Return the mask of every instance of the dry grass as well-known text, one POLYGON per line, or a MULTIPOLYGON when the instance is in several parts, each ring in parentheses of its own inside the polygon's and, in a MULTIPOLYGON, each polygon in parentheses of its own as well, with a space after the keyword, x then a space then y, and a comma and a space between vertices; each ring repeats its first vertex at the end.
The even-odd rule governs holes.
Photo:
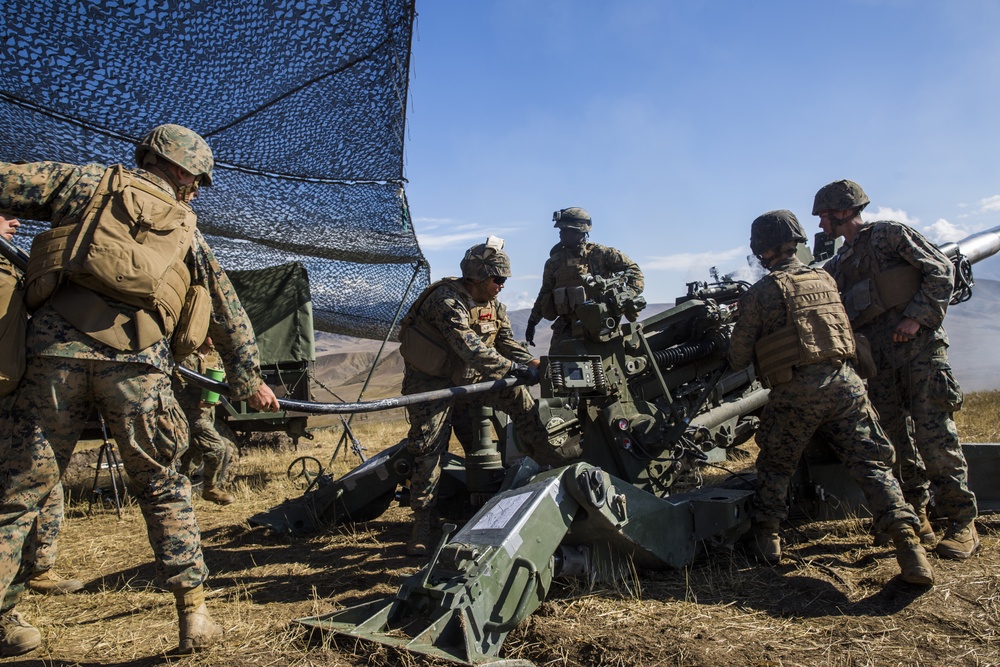
POLYGON ((1000 395, 1000 391, 990 391, 967 394, 963 409, 957 413, 955 417, 958 430, 964 442, 1000 442, 1000 395))
MULTIPOLYGON (((759 567, 739 551, 716 552, 680 572, 639 572, 622 585, 590 590, 574 582, 560 583, 538 611, 509 636, 504 657, 530 660, 539 666, 826 665, 849 667, 893 665, 1000 665, 1000 582, 998 578, 1000 521, 989 515, 979 521, 983 552, 964 564, 933 559, 939 584, 929 592, 900 583, 891 552, 871 547, 867 521, 857 519, 789 527, 785 532, 789 557, 778 567, 759 567)), ((423 563, 405 556, 401 546, 408 533, 409 511, 395 506, 375 522, 334 528, 310 539, 279 539, 250 528, 245 518, 302 493, 284 474, 297 456, 314 456, 327 466, 340 430, 318 431, 314 442, 302 441, 298 450, 254 448, 244 451, 234 492, 239 501, 226 509, 195 499, 210 575, 210 608, 227 632, 224 644, 182 662, 213 667, 303 665, 414 665, 428 662, 369 644, 308 646, 288 621, 392 594, 402 579, 423 563)), ((137 507, 127 504, 120 522, 112 508, 86 515, 87 502, 73 502, 61 541, 60 572, 86 581, 84 593, 60 598, 28 595, 18 608, 43 631, 44 647, 15 664, 152 665, 164 662, 162 654, 177 642, 172 596, 156 590, 144 526, 137 507)), ((970 395, 958 424, 965 440, 996 441, 1000 392, 970 395)), ((371 453, 398 441, 405 432, 405 422, 358 420, 355 431, 371 453)), ((333 466, 337 475, 358 463, 353 455, 342 451, 333 466)))

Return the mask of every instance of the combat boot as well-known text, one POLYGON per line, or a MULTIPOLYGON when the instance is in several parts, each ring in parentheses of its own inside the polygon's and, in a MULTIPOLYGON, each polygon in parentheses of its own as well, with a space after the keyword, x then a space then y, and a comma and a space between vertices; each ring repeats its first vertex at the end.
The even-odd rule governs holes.
POLYGON ((889 531, 896 549, 896 556, 901 572, 901 578, 908 583, 924 586, 932 586, 934 582, 934 576, 925 551, 912 525, 904 521, 898 521, 890 527, 889 531))
POLYGON ((12 609, 0 614, 0 656, 5 657, 15 656, 27 653, 37 648, 41 643, 41 635, 38 630, 26 622, 20 614, 12 609))
POLYGON ((951 522, 944 536, 936 547, 937 554, 943 558, 958 559, 967 559, 980 549, 980 542, 974 522, 970 521, 966 523, 951 522))
POLYGON ((64 579, 51 569, 34 575, 28 582, 29 589, 37 593, 47 595, 61 595, 73 593, 82 589, 83 585, 82 581, 73 579, 64 579))
MULTIPOLYGON (((937 541, 935 532, 931 523, 925 510, 917 514, 919 525, 915 531, 921 543, 927 547, 933 547, 937 541)), ((892 542, 892 536, 887 532, 876 532, 874 539, 874 546, 885 546, 892 542)))
POLYGON ((406 552, 408 556, 424 556, 428 553, 430 545, 430 510, 414 510, 414 521, 411 533, 410 539, 406 546, 406 552))
POLYGON ((771 564, 775 564, 779 562, 781 557, 781 548, 780 537, 778 533, 779 524, 775 521, 764 521, 756 524, 754 528, 753 545, 753 550, 754 554, 758 559, 771 564))
POLYGON ((922 544, 928 547, 933 547, 937 540, 936 535, 927 513, 926 510, 918 514, 919 525, 916 530, 918 538, 922 544))
POLYGON ((175 591, 176 604, 178 612, 179 626, 179 646, 173 651, 173 655, 186 655, 198 652, 210 646, 222 638, 223 634, 222 627, 215 622, 210 615, 205 602, 204 586, 200 585, 194 589, 175 591))
POLYGON ((235 502, 235 497, 231 494, 225 491, 213 487, 211 488, 204 488, 202 494, 203 499, 222 506, 229 505, 235 502))

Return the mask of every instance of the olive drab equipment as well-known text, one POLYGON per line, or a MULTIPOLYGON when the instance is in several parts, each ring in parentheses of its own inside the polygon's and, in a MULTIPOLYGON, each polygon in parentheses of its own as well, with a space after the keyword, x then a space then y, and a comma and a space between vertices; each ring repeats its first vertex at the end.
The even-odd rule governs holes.
POLYGON ((207 338, 212 311, 211 295, 203 285, 192 285, 189 289, 184 304, 181 309, 172 340, 172 349, 175 359, 181 359, 185 358, 198 349, 207 338))
POLYGON ((26 344, 27 310, 24 303, 24 294, 23 281, 10 263, 0 260, 0 396, 8 396, 15 390, 25 370, 26 362, 26 344))
MULTIPOLYGON (((724 462, 728 453, 758 433, 770 396, 747 369, 732 370, 724 361, 747 283, 727 278, 717 283, 691 283, 675 306, 637 323, 619 320, 633 295, 620 291, 621 282, 610 283, 607 290, 593 289, 570 353, 549 358, 536 405, 552 444, 584 443, 580 460, 547 470, 528 458, 501 466, 507 474, 500 490, 455 532, 448 526, 424 568, 405 579, 394 593, 327 614, 296 620, 297 624, 351 641, 363 640, 464 665, 500 664, 506 637, 544 603, 554 577, 578 577, 581 582, 633 577, 636 569, 684 569, 705 553, 704 545, 732 545, 752 530, 753 485, 690 483, 691 469, 710 461, 724 462), (610 333, 605 326, 609 316, 615 325, 610 333)), ((375 518, 389 507, 411 456, 402 442, 295 501, 287 501, 249 520, 285 534, 315 533, 325 526, 375 518)), ((829 447, 809 445, 805 464, 794 477, 787 497, 805 517, 821 519, 857 517, 866 500, 829 447)), ((442 474, 471 492, 488 464, 484 449, 448 464, 442 474)), ((999 226, 985 236, 972 237, 950 247, 951 256, 968 253, 975 263, 1000 252, 999 226)), ((996 445, 965 445, 966 456, 996 469, 996 445)), ((980 497, 996 490, 988 476, 969 476, 969 488, 980 497)))
POLYGON ((760 339, 755 346, 756 366, 759 378, 766 386, 771 387, 790 381, 793 367, 830 359, 847 359, 855 357, 856 351, 854 335, 840 299, 836 284, 832 277, 822 269, 809 269, 799 273, 779 271, 770 275, 782 292, 787 307, 787 325, 760 339))
POLYGON ((815 195, 812 215, 818 215, 824 211, 831 210, 847 210, 856 208, 862 210, 871 202, 859 184, 850 180, 844 179, 824 185, 815 195))
MULTIPOLYGON (((186 203, 177 201, 175 195, 118 164, 107 169, 94 195, 78 220, 39 234, 34 238, 26 276, 26 300, 29 309, 36 309, 48 299, 57 311, 79 330, 120 351, 139 351, 174 332, 184 306, 191 296, 191 274, 185 260, 191 246, 196 227, 196 214, 186 203), (107 303, 102 296, 139 309, 117 308, 107 303)), ((203 310, 198 316, 188 315, 184 321, 207 328, 206 299, 199 299, 196 305, 203 310)))
POLYGON ((555 319, 559 316, 568 316, 573 314, 578 306, 583 304, 587 300, 584 277, 591 274, 590 263, 590 255, 593 245, 585 243, 577 249, 570 251, 558 246, 553 254, 560 253, 562 257, 555 270, 555 286, 547 303, 543 303, 542 315, 547 319, 555 319))
POLYGON ((578 207, 570 207, 553 212, 554 227, 561 229, 571 229, 583 232, 589 232, 592 228, 592 220, 590 215, 585 209, 578 207))
POLYGON ((499 330, 499 310, 496 300, 483 304, 476 303, 462 283, 462 278, 448 277, 433 283, 420 294, 401 321, 400 328, 400 353, 404 360, 419 371, 435 377, 448 377, 457 385, 466 384, 473 376, 468 373, 464 363, 451 348, 442 332, 422 315, 420 311, 422 305, 433 292, 445 285, 450 285, 463 296, 464 305, 468 308, 470 328, 480 336, 487 347, 493 347, 499 330))

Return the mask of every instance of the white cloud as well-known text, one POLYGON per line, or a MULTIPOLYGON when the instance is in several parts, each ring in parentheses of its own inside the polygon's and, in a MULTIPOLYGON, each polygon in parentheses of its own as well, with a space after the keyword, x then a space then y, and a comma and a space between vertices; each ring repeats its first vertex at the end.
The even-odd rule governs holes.
POLYGON ((505 304, 509 311, 513 311, 532 308, 534 304, 535 296, 530 294, 526 291, 514 293, 509 294, 503 291, 499 298, 501 302, 505 304))
POLYGON ((460 248, 464 250, 474 243, 485 241, 487 236, 491 234, 503 237, 510 230, 506 228, 487 228, 478 223, 461 222, 450 218, 427 218, 415 217, 414 221, 417 232, 417 238, 421 248, 427 251, 434 251, 452 248, 460 248))
POLYGON ((742 265, 744 257, 747 253, 747 249, 745 246, 719 252, 689 253, 680 253, 663 256, 654 256, 639 264, 643 271, 679 271, 690 272, 695 269, 707 276, 710 267, 717 266, 725 274, 727 266, 742 265))
MULTIPOLYGON (((680 283, 668 292, 674 298, 684 293, 683 284, 697 281, 710 283, 713 279, 709 269, 716 267, 720 276, 730 275, 737 280, 755 281, 759 276, 754 273, 748 262, 749 250, 745 245, 731 249, 714 252, 690 253, 680 253, 662 256, 655 256, 638 263, 646 275, 646 292, 658 285, 662 288, 665 284, 662 278, 650 276, 651 272, 665 272, 677 274, 671 279, 680 283)), ((646 299, 655 300, 664 298, 648 294, 646 299)))
POLYGON ((863 220, 867 222, 883 220, 892 220, 903 223, 918 230, 920 221, 919 218, 911 217, 905 211, 883 207, 879 207, 874 210, 867 209, 861 213, 863 220))
POLYGON ((425 250, 441 250, 456 247, 461 247, 464 249, 477 241, 485 241, 487 233, 484 229, 476 229, 471 231, 446 233, 442 234, 422 233, 418 234, 418 241, 421 247, 425 250))
POLYGON ((417 238, 420 245, 423 249, 432 251, 458 247, 465 248, 473 242, 484 239, 487 234, 483 227, 475 223, 464 223, 450 218, 422 218, 418 217, 413 220, 417 230, 417 238))
POLYGON ((935 244, 958 241, 975 232, 968 227, 954 224, 944 218, 940 218, 932 224, 921 230, 924 235, 935 244))
MULTIPOLYGON (((985 228, 983 225, 963 225, 954 223, 944 218, 940 218, 930 225, 921 225, 919 218, 909 216, 905 211, 880 207, 872 211, 864 211, 862 215, 865 221, 892 220, 903 223, 920 232, 935 244, 957 241, 985 228)), ((996 198, 996 210, 1000 210, 1000 196, 993 198, 983 199, 978 202, 981 212, 986 210, 984 203, 996 198)))
POLYGON ((993 212, 1000 211, 1000 195, 994 195, 989 197, 981 199, 977 202, 978 212, 993 212))

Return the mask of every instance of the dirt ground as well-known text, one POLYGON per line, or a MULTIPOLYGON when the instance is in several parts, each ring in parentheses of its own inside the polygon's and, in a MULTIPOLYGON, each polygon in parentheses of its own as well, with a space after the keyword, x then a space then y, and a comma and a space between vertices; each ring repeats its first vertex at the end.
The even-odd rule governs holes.
MULTIPOLYGON (((771 666, 1000 665, 1000 568, 1000 518, 990 514, 979 519, 982 552, 963 563, 932 558, 938 585, 928 590, 902 583, 890 549, 873 547, 867 519, 783 526, 787 555, 777 567, 759 566, 739 550, 711 553, 682 571, 643 572, 613 587, 586 588, 575 582, 558 582, 538 611, 509 635, 501 656, 548 666, 771 666)), ((394 505, 376 521, 333 529, 307 539, 281 538, 248 526, 247 517, 301 493, 284 472, 297 456, 311 455, 328 467, 338 435, 333 430, 297 448, 244 450, 234 490, 239 502, 224 508, 194 499, 210 574, 210 609, 226 630, 225 642, 207 652, 178 662, 216 667, 303 665, 445 665, 366 643, 309 644, 291 620, 393 595, 405 577, 416 572, 425 560, 406 557, 403 548, 409 529, 409 510, 394 505)), ((157 665, 168 661, 162 654, 177 643, 172 596, 157 590, 144 526, 138 508, 128 502, 119 521, 113 506, 98 506, 87 515, 92 470, 82 467, 62 538, 58 571, 86 582, 83 593, 61 597, 27 596, 18 609, 43 631, 44 645, 32 654, 5 661, 17 665, 157 665)), ((402 426, 365 423, 356 430, 371 452, 396 441, 402 426)), ((342 450, 332 468, 347 470, 358 461, 342 450)))

